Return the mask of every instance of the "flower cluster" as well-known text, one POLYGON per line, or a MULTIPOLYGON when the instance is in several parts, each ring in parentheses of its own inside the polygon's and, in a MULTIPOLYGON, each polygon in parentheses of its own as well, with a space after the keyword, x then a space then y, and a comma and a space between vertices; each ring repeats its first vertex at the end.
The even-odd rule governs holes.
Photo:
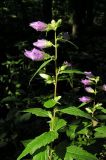
MULTIPOLYGON (((92 73, 93 72, 84 72, 84 73, 86 77, 86 78, 81 80, 81 82, 84 86, 86 92, 91 93, 95 93, 94 89, 89 85, 93 84, 92 78, 94 77, 92 73)), ((87 96, 83 96, 79 98, 79 101, 83 103, 88 103, 92 101, 92 98, 87 96)))
MULTIPOLYGON (((48 41, 44 39, 40 39, 33 43, 34 47, 35 47, 37 48, 33 48, 31 51, 25 50, 24 55, 28 58, 29 58, 34 61, 40 61, 45 59, 46 55, 44 51, 42 49, 46 48, 51 47, 53 46, 52 42, 48 41)), ((28 25, 37 31, 42 31, 40 32, 45 31, 46 31, 48 27, 48 25, 46 23, 40 21, 34 22, 33 22, 28 25)))

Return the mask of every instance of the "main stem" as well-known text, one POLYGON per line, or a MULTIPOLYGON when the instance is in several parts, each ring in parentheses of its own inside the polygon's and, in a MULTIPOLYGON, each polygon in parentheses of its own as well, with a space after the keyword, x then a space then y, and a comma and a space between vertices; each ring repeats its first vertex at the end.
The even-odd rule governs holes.
MULTIPOLYGON (((57 62, 57 43, 56 30, 55 31, 55 46, 54 44, 55 48, 55 77, 54 90, 54 99, 56 97, 57 93, 57 81, 58 75, 57 62)), ((51 126, 50 130, 54 131, 52 130, 54 130, 54 125, 55 113, 55 109, 54 107, 52 114, 53 112, 53 116, 51 122, 51 126)), ((50 148, 49 160, 52 160, 53 156, 52 149, 52 142, 50 148)))
POLYGON ((57 43, 56 30, 55 31, 55 82, 54 86, 55 84, 54 93, 54 99, 56 97, 57 91, 57 78, 58 74, 57 71, 58 73, 57 66, 57 43))

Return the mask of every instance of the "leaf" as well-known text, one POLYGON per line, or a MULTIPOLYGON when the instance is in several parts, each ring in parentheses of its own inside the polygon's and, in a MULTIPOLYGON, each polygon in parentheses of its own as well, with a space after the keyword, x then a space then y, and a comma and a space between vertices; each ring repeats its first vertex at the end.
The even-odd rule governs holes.
POLYGON ((41 108, 30 108, 22 111, 25 112, 31 113, 37 116, 44 117, 49 117, 50 113, 50 111, 47 111, 41 108))
POLYGON ((57 131, 66 125, 67 122, 63 119, 61 119, 55 118, 54 123, 54 130, 57 131))
POLYGON ((96 133, 95 131, 95 138, 106 138, 106 126, 101 126, 103 127, 99 127, 95 129, 96 133))
POLYGON ((74 139, 76 136, 76 132, 75 132, 78 126, 79 125, 73 124, 71 125, 70 125, 68 129, 66 131, 67 136, 71 138, 69 139, 74 139))
POLYGON ((64 74, 62 73, 67 74, 74 74, 74 73, 78 74, 82 74, 84 73, 78 70, 71 69, 69 70, 64 70, 59 72, 59 74, 64 74))
POLYGON ((34 74, 30 80, 29 83, 29 85, 37 73, 49 63, 53 60, 52 58, 48 60, 43 63, 34 74))
POLYGON ((51 76, 43 73, 38 74, 43 78, 47 80, 52 78, 51 77, 51 76))
POLYGON ((84 150, 80 147, 79 147, 72 145, 68 147, 67 148, 67 153, 66 151, 65 159, 63 160, 72 160, 70 159, 74 160, 72 159, 79 160, 99 160, 95 157, 97 156, 94 156, 94 155, 90 153, 85 150, 84 150))
POLYGON ((46 132, 37 137, 30 142, 19 156, 17 159, 18 160, 22 159, 23 157, 30 153, 31 155, 38 149, 44 146, 45 146, 53 141, 58 138, 58 133, 53 131, 48 131, 50 132, 46 132))
POLYGON ((20 100, 15 96, 8 96, 4 98, 0 101, 3 103, 10 102, 18 102, 20 100))
POLYGON ((106 113, 106 109, 104 109, 100 110, 104 113, 106 113))
POLYGON ((44 147, 35 152, 32 160, 47 160, 48 158, 48 151, 47 147, 44 147), (37 152, 37 153, 36 154, 36 152, 37 152))
POLYGON ((97 115, 96 118, 102 120, 106 120, 106 115, 97 115))
POLYGON ((61 109, 60 112, 65 113, 71 115, 83 117, 90 119, 91 119, 91 116, 87 113, 86 113, 78 108, 76 107, 67 107, 69 108, 61 109))
POLYGON ((29 140, 24 140, 20 142, 22 143, 24 147, 26 147, 28 143, 32 141, 32 139, 27 139, 29 140))
POLYGON ((55 106, 57 102, 53 99, 50 99, 44 103, 44 107, 49 108, 51 108, 55 106))

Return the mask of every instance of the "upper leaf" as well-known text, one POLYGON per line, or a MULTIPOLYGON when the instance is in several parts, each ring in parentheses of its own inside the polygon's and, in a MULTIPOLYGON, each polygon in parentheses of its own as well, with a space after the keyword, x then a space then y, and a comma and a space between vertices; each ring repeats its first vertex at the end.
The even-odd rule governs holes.
POLYGON ((53 60, 52 58, 50 59, 45 61, 38 69, 34 74, 30 80, 29 83, 30 84, 32 80, 39 71, 43 68, 49 63, 53 60))
POLYGON ((47 100, 44 104, 44 107, 49 108, 51 108, 55 106, 57 102, 53 99, 51 99, 47 100))
POLYGON ((59 72, 59 74, 64 74, 62 73, 67 74, 74 74, 74 73, 78 74, 82 74, 84 73, 78 70, 72 69, 69 70, 64 70, 59 72))
POLYGON ((78 108, 76 107, 67 107, 69 108, 61 109, 60 112, 72 115, 83 117, 90 119, 91 119, 91 116, 87 113, 86 113, 78 108))
POLYGON ((50 113, 50 111, 47 111, 41 108, 30 108, 23 111, 24 112, 28 112, 33 114, 37 116, 44 117, 49 117, 50 113))

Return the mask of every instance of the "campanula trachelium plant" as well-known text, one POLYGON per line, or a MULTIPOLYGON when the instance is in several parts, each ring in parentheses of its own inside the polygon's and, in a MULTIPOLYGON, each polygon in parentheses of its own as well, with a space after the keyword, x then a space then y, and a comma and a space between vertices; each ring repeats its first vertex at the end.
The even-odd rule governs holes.
MULTIPOLYGON (((99 112, 103 113, 102 117, 106 113, 106 109, 103 107, 102 103, 99 103, 96 98, 99 91, 98 84, 100 80, 100 77, 96 77, 90 72, 82 72, 78 70, 73 68, 71 63, 66 61, 60 66, 58 64, 58 48, 60 44, 59 42, 62 41, 68 42, 77 48, 78 47, 71 42, 69 42, 69 39, 65 39, 66 35, 61 34, 57 35, 57 30, 61 25, 62 22, 61 19, 57 21, 53 20, 48 24, 40 21, 31 23, 30 26, 37 31, 41 32, 45 32, 54 31, 54 41, 49 41, 45 39, 39 39, 33 43, 34 48, 31 51, 25 50, 24 55, 28 58, 34 61, 42 61, 42 63, 38 70, 34 74, 30 80, 30 84, 37 73, 44 80, 46 84, 54 85, 53 93, 53 97, 45 101, 42 106, 33 108, 26 109, 22 112, 27 112, 35 115, 41 117, 46 118, 49 126, 49 130, 34 138, 33 140, 27 141, 28 142, 24 149, 17 159, 17 160, 24 159, 26 155, 30 155, 31 160, 97 160, 97 152, 93 153, 92 150, 87 151, 87 147, 89 148, 92 144, 96 144, 96 138, 101 137, 99 136, 106 137, 104 130, 106 131, 106 126, 105 128, 104 123, 100 117, 99 112), (72 78, 74 74, 78 74, 87 76, 80 81, 83 86, 86 94, 79 98, 80 104, 70 104, 66 106, 62 104, 62 96, 58 94, 58 84, 60 80, 64 80, 63 76, 66 75, 72 78), (52 62, 54 62, 54 66, 52 66, 54 69, 53 75, 47 73, 42 70, 52 62), (54 53, 53 55, 46 53, 45 49, 50 47, 53 49, 54 53)), ((105 84, 100 88, 105 90, 105 84)), ((75 100, 78 102, 78 99, 75 100)))

